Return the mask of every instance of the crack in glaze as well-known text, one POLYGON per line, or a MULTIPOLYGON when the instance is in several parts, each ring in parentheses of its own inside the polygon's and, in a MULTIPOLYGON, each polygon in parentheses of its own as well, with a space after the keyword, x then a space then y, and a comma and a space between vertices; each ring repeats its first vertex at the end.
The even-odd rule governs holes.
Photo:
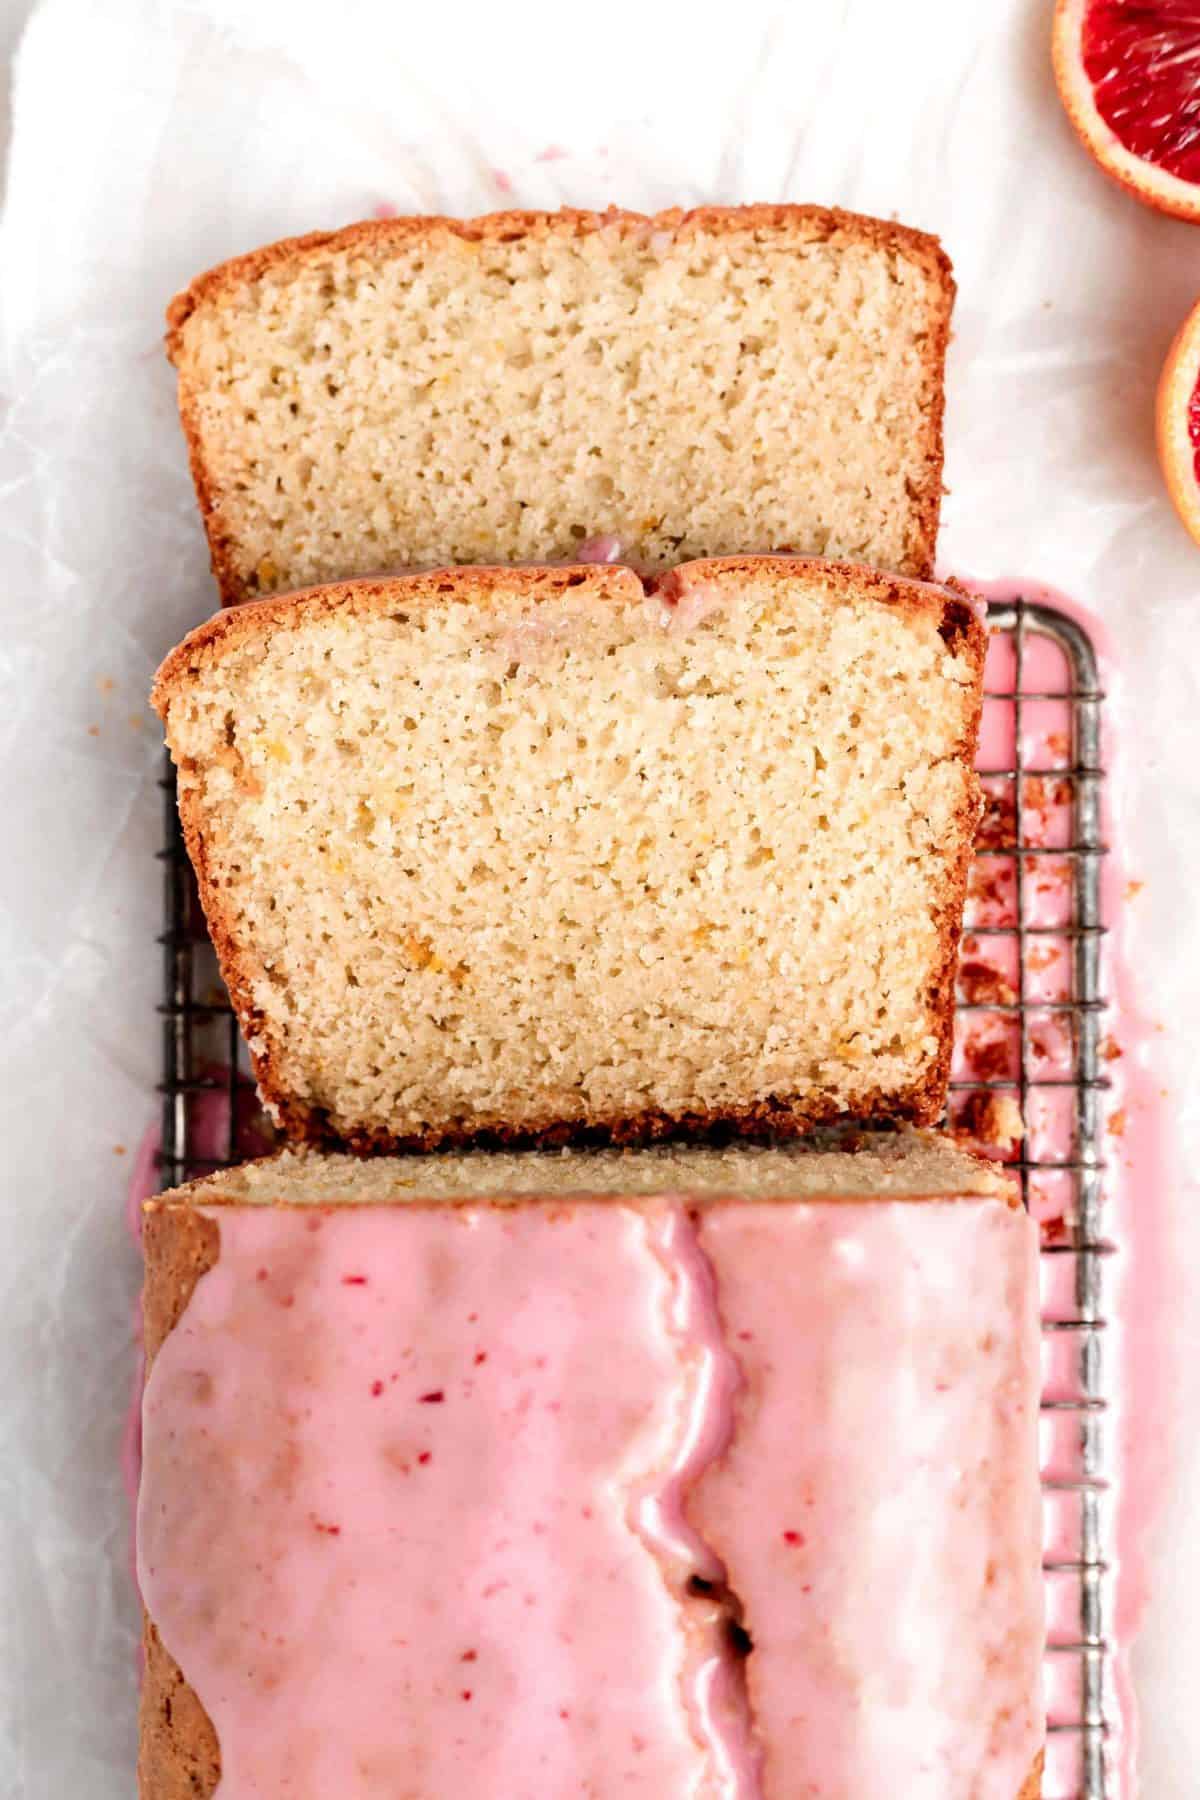
POLYGON ((694 1215, 682 1203, 672 1202, 643 1216, 647 1242, 669 1281, 668 1330, 687 1358, 680 1430, 670 1466, 641 1482, 629 1507, 629 1525, 658 1563, 668 1588, 679 1602, 684 1645, 681 1685, 692 1734, 711 1756, 715 1777, 711 1800, 762 1800, 760 1752, 743 1667, 752 1645, 740 1599, 730 1586, 726 1567, 687 1516, 688 1493, 727 1452, 735 1429, 735 1404, 744 1382, 738 1360, 726 1341, 719 1308, 715 1272, 699 1241, 694 1215))

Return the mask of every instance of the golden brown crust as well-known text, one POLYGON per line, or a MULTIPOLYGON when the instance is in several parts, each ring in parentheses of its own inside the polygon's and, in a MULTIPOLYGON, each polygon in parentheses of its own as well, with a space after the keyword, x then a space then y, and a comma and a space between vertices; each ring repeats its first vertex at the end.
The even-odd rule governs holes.
POLYGON ((248 601, 235 609, 219 612, 191 631, 165 659, 156 673, 150 699, 165 723, 172 690, 227 651, 260 634, 269 637, 277 627, 312 621, 344 611, 354 616, 429 605, 450 596, 476 607, 487 606, 501 592, 500 576, 505 596, 523 592, 543 599, 585 590, 599 600, 640 597, 646 592, 641 578, 625 565, 583 564, 575 565, 463 566, 419 571, 400 575, 362 577, 248 601))
MULTIPOLYGON (((501 1123, 466 1126, 449 1125, 403 1135, 370 1124, 345 1128, 334 1125, 326 1109, 282 1093, 275 1082, 270 1050, 255 1060, 255 1071, 263 1097, 288 1142, 326 1149, 343 1148, 360 1155, 473 1148, 500 1150, 601 1146, 637 1147, 689 1136, 706 1142, 734 1138, 792 1140, 846 1117, 833 1100, 776 1096, 738 1108, 708 1108, 666 1112, 654 1109, 631 1115, 593 1116, 577 1122, 554 1117, 545 1124, 517 1128, 501 1123)), ((871 1096, 856 1113, 853 1122, 864 1125, 897 1122, 926 1126, 936 1123, 945 1104, 924 1081, 905 1094, 871 1096)))
POLYGON ((168 304, 166 346, 171 362, 178 362, 183 327, 198 307, 323 249, 334 254, 358 248, 394 247, 417 239, 431 244, 439 235, 467 242, 504 242, 521 238, 580 237, 605 228, 632 237, 663 231, 678 235, 756 230, 802 232, 807 241, 827 241, 839 236, 903 253, 922 266, 953 293, 952 267, 937 237, 899 223, 821 205, 764 203, 739 206, 704 206, 690 209, 672 208, 650 215, 611 206, 604 211, 564 208, 557 211, 511 210, 464 219, 442 215, 409 215, 383 220, 363 220, 335 230, 313 232, 281 240, 220 263, 197 277, 168 304))
POLYGON ((216 1790, 220 1777, 220 1751, 214 1727, 195 1692, 161 1642, 152 1620, 143 1614, 143 1666, 139 1722, 138 1784, 141 1800, 209 1800, 216 1790))
POLYGON ((646 592, 670 593, 673 587, 710 575, 802 575, 823 581, 845 598, 876 602, 916 617, 934 617, 949 649, 957 649, 961 644, 986 655, 987 637, 977 606, 960 582, 952 579, 944 583, 882 570, 871 565, 837 559, 782 553, 751 552, 725 556, 693 559, 659 575, 644 578, 646 592))
MULTIPOLYGON (((601 601, 672 588, 707 575, 759 575, 776 572, 817 577, 846 599, 864 599, 935 620, 949 647, 969 659, 975 698, 957 753, 973 771, 988 635, 974 607, 960 590, 815 558, 748 556, 697 560, 646 582, 623 566, 591 565, 505 569, 466 567, 381 579, 364 578, 259 600, 215 614, 163 660, 150 699, 165 723, 173 697, 203 668, 255 636, 349 609, 353 615, 419 606, 451 595, 479 606, 495 597, 499 572, 506 587, 548 597, 585 589, 601 601)), ((289 1094, 279 1077, 265 1019, 254 1001, 252 975, 233 932, 221 888, 210 866, 202 806, 195 791, 185 783, 178 792, 181 825, 215 952, 244 1036, 252 1045, 254 1072, 264 1101, 287 1139, 325 1147, 342 1145, 357 1153, 438 1149, 472 1144, 495 1147, 547 1147, 581 1143, 643 1144, 685 1132, 747 1136, 799 1136, 842 1115, 833 1101, 776 1095, 745 1107, 566 1121, 557 1116, 516 1131, 502 1122, 395 1134, 371 1125, 336 1126, 325 1109, 289 1094)), ((937 908, 939 955, 929 994, 929 1028, 940 1050, 918 1083, 906 1093, 868 1095, 855 1115, 863 1122, 900 1120, 924 1127, 938 1123, 946 1106, 954 1023, 954 985, 964 900, 981 797, 973 773, 937 908)))
POLYGON ((915 516, 908 543, 908 571, 921 578, 931 578, 934 572, 943 493, 945 386, 943 377, 951 334, 951 320, 956 291, 950 264, 937 238, 929 240, 933 248, 915 253, 914 258, 928 273, 936 297, 923 362, 923 386, 921 410, 925 431, 923 454, 927 478, 916 501, 915 516))
POLYGON ((151 1367, 161 1345, 184 1312, 201 1277, 214 1265, 219 1254, 219 1231, 215 1224, 199 1213, 189 1212, 185 1220, 165 1220, 159 1203, 151 1201, 143 1209, 143 1251, 145 1270, 142 1301, 144 1342, 147 1370, 151 1367))
MULTIPOLYGON (((195 1692, 163 1645, 151 1618, 143 1611, 144 1666, 140 1693, 138 1779, 142 1800, 206 1800, 215 1792, 220 1774, 219 1747, 214 1729, 195 1692)), ((219 1254, 219 1227, 194 1209, 182 1207, 165 1209, 151 1203, 143 1211, 144 1284, 143 1289, 143 1325, 147 1372, 164 1340, 184 1312, 202 1275, 215 1263, 219 1254)))
POLYGON ((544 598, 585 589, 599 599, 631 598, 650 593, 668 594, 685 581, 706 576, 779 574, 815 577, 850 599, 863 598, 917 615, 935 616, 953 646, 963 641, 982 666, 987 634, 959 586, 883 572, 867 565, 812 557, 755 553, 693 560, 659 576, 644 578, 624 564, 469 565, 355 578, 247 601, 234 610, 218 612, 192 630, 166 657, 155 675, 150 702, 165 722, 173 690, 223 653, 260 634, 270 635, 275 628, 329 616, 345 609, 355 616, 403 606, 418 607, 451 596, 476 606, 489 604, 502 589, 505 596, 521 591, 544 598))
POLYGON ((386 251, 419 240, 432 246, 439 237, 478 243, 497 243, 522 238, 576 238, 603 229, 634 237, 667 230, 675 235, 789 231, 812 243, 841 238, 893 251, 920 267, 930 279, 931 320, 925 349, 921 409, 925 435, 920 451, 926 473, 909 537, 907 574, 926 579, 933 571, 942 494, 944 387, 942 379, 956 289, 950 262, 937 237, 891 221, 818 205, 761 205, 672 209, 650 216, 613 207, 602 212, 566 209, 556 212, 506 211, 463 220, 437 215, 362 221, 343 228, 284 239, 229 260, 199 275, 167 308, 166 353, 178 371, 178 404, 197 500, 209 541, 212 567, 224 606, 244 602, 251 594, 235 564, 234 547, 220 520, 219 505, 204 455, 198 403, 186 377, 184 332, 188 321, 202 306, 218 305, 242 287, 300 263, 357 249, 386 251))
POLYGON ((982 711, 983 678, 989 637, 977 606, 958 582, 947 583, 948 599, 940 629, 948 642, 969 659, 976 701, 956 750, 971 772, 967 793, 957 816, 959 827, 952 854, 946 866, 942 894, 937 904, 939 958, 929 992, 930 1017, 939 1040, 939 1051, 926 1076, 925 1101, 937 1108, 931 1123, 943 1116, 948 1094, 955 1022, 955 991, 963 918, 976 831, 983 811, 983 792, 975 770, 982 711))

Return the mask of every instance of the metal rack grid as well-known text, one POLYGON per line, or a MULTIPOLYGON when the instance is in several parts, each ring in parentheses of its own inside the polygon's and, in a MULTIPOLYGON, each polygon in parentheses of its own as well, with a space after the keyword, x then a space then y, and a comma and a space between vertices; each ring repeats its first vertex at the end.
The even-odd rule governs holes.
POLYGON ((1070 1423, 1076 1435, 1070 1472, 1043 1474, 1047 1507, 1066 1496, 1078 1497, 1078 1515, 1072 1553, 1046 1556, 1047 1582, 1071 1582, 1071 1613, 1078 1626, 1065 1632, 1051 1620, 1047 1659, 1049 1711, 1046 1800, 1106 1800, 1112 1791, 1106 1753, 1114 1701, 1106 1625, 1111 1612, 1105 1359, 1105 1269, 1116 1247, 1105 1231, 1104 1097, 1110 1083, 1102 1071, 1102 1027, 1107 1003, 1103 990, 1101 864, 1107 849, 1103 840, 1102 693, 1095 651, 1084 629, 1058 609, 1021 601, 988 611, 990 627, 1011 637, 1014 672, 1013 689, 989 693, 988 699, 1013 705, 1015 753, 1011 769, 981 769, 985 782, 1011 782, 1014 809, 1011 845, 978 850, 980 858, 1012 857, 1016 876, 1015 926, 972 927, 973 937, 1016 937, 1019 983, 1012 1010, 1019 1030, 1017 1085, 1022 1116, 1029 1122, 1031 1101, 1039 1090, 1070 1089, 1073 1112, 1071 1153, 1049 1159, 1026 1146, 1015 1163, 1028 1205, 1034 1185, 1044 1173, 1069 1183, 1068 1226, 1061 1241, 1043 1242, 1042 1255, 1049 1265, 1069 1258, 1073 1267, 1070 1308, 1044 1307, 1043 1330, 1049 1339, 1068 1336, 1076 1347, 1073 1391, 1066 1397, 1042 1398, 1043 1417, 1070 1423), (1064 702, 1070 714, 1070 744, 1061 768, 1029 767, 1023 756, 1024 709, 1034 702, 1064 702), (1026 783, 1049 776, 1069 786, 1070 832, 1066 843, 1054 848, 1029 843, 1026 783), (1069 888, 1068 918, 1061 924, 1031 926, 1027 921, 1028 871, 1044 856, 1063 868, 1069 888), (1058 1011, 1070 1033, 1071 1067, 1066 1075, 1033 1075, 1029 1029, 1030 1014, 1058 1011), (1030 998, 1030 947, 1047 941, 1069 955, 1069 997, 1056 1002, 1030 998), (1046 638, 1062 652, 1069 675, 1065 692, 1036 692, 1024 684, 1030 637, 1046 638), (1059 1678, 1066 1663, 1075 1665, 1071 1711, 1055 1706, 1055 1692, 1072 1689, 1059 1678))
MULTIPOLYGON (((1048 1508, 1056 1498, 1079 1502, 1071 1555, 1047 1555, 1047 1581, 1073 1583, 1071 1631, 1051 1632, 1047 1647, 1049 1719, 1045 1800, 1108 1800, 1112 1790, 1106 1756, 1114 1704, 1106 1627, 1110 1613, 1107 1505, 1104 1272, 1116 1247, 1104 1230, 1103 1095, 1109 1084, 1102 1072, 1101 860, 1106 850, 1102 839, 1101 692, 1094 650, 1083 629, 1057 609, 1021 600, 989 611, 989 625, 1011 641, 1015 674, 1011 689, 988 691, 988 700, 1012 705, 1016 754, 1010 768, 980 770, 986 782, 1012 784, 1011 842, 977 850, 979 858, 1009 857, 1016 867, 1015 924, 969 925, 970 938, 1016 939, 1019 984, 1012 1002, 960 1003, 960 1025, 975 1011, 1013 1015, 1020 1035, 1015 1079, 953 1081, 951 1111, 973 1092, 1015 1090, 1024 1117, 1037 1090, 1069 1088, 1073 1094, 1073 1147, 1068 1159, 1045 1160, 1025 1149, 1012 1163, 1029 1204, 1032 1185, 1045 1170, 1069 1181, 1072 1195, 1064 1237, 1042 1246, 1046 1265, 1073 1258, 1073 1304, 1066 1315, 1043 1318, 1047 1338, 1069 1337, 1077 1349, 1077 1384, 1068 1398, 1043 1398, 1043 1421, 1068 1416, 1078 1434, 1071 1473, 1042 1478, 1048 1508), (1073 1063, 1068 1075, 1040 1077, 1030 1073, 1028 968, 1031 945, 1054 940, 1070 957, 1069 998, 1035 1003, 1037 1012, 1060 1012, 1069 1028, 1073 1063), (1065 702, 1070 713, 1070 753, 1060 769, 1046 770, 1022 761, 1022 709, 1038 701, 1065 702), (1051 774, 1070 786, 1070 842, 1051 850, 1028 842, 1026 782, 1051 774), (1063 925, 1033 926, 1026 922, 1025 892, 1038 857, 1051 857, 1068 871, 1071 915, 1063 925), (1035 692, 1023 686, 1030 639, 1048 638, 1065 656, 1069 677, 1066 691, 1035 692), (1069 1663, 1071 1678, 1064 1684, 1053 1679, 1069 1663), (1055 1688, 1072 1697, 1056 1710, 1055 1688)), ((265 1144, 248 1065, 211 948, 179 828, 173 774, 164 776, 164 935, 162 1180, 165 1187, 241 1160, 265 1144)))

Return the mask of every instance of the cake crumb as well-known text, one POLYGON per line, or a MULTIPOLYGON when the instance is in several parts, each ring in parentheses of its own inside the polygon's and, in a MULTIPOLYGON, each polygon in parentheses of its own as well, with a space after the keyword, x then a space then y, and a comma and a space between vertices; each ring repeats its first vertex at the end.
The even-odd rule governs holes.
MULTIPOLYGON (((907 606, 880 606, 877 579, 822 564, 719 568, 661 583, 693 630, 662 633, 632 572, 604 567, 414 576, 382 588, 333 590, 330 612, 300 610, 246 636, 215 635, 212 662, 176 667, 159 691, 182 789, 200 808, 232 966, 256 971, 254 1036, 271 1046, 264 1079, 287 1105, 296 1136, 327 1127, 357 1147, 461 1142, 471 1135, 643 1131, 646 1113, 680 1121, 694 1112, 764 1128, 768 1111, 793 1115, 942 1109, 930 1079, 950 1022, 939 976, 975 808, 975 781, 962 745, 978 709, 982 631, 952 657, 935 630, 916 632, 907 606), (570 627, 569 652, 511 677, 495 647, 518 629, 570 627), (839 765, 863 739, 885 743, 891 759, 887 796, 840 791, 839 765), (564 843, 584 860, 550 931, 526 898, 553 882, 564 843), (713 749, 733 745, 749 802, 730 817, 710 778, 713 749), (600 1018, 593 996, 598 944, 605 979, 637 1000, 617 1021, 600 1018), (794 740, 813 776, 799 781, 763 753, 765 745, 794 740), (593 837, 619 786, 626 827, 610 841, 593 837), (670 722, 704 696, 705 741, 670 722), (628 656, 636 674, 610 690, 607 658, 628 656), (430 704, 429 692, 452 694, 470 671, 466 706, 430 704), (457 849, 445 856, 446 794, 453 795, 457 849), (699 1082, 715 1034, 724 1042, 720 1068, 699 1082), (319 704, 306 697, 326 682, 334 643, 339 676, 319 704), (776 784, 790 795, 783 822, 770 811, 776 784), (505 848, 512 820, 520 821, 520 856, 505 848), (870 993, 853 971, 858 961, 875 972, 870 993), (392 795, 410 796, 398 821, 392 795)), ((962 973, 973 997, 1011 1006, 1012 978, 979 956, 962 973)), ((993 1020, 1007 1041, 986 1051, 1001 1079, 1014 1070, 1012 1020, 993 1020)))
MULTIPOLYGON (((770 223, 719 210, 680 234, 677 214, 598 213, 504 228, 493 220, 447 230, 424 219, 402 234, 352 225, 290 255, 266 283, 235 262, 209 274, 172 330, 172 349, 225 599, 248 598, 398 566, 556 561, 600 523, 628 537, 630 553, 650 570, 759 545, 861 559, 885 569, 930 575, 942 460, 938 423, 952 278, 933 245, 879 225, 801 210, 770 223), (752 466, 735 455, 726 429, 735 391, 704 373, 710 351, 737 364, 737 410, 755 421, 752 466), (612 368, 638 368, 637 406, 612 405, 612 368), (628 306, 657 260, 669 267, 651 309, 628 306), (397 435, 392 414, 394 382, 403 385, 406 429, 397 435), (353 343, 361 353, 325 368, 330 343, 353 343), (886 405, 859 405, 887 368, 886 405), (437 441, 437 482, 424 462, 429 438, 437 441), (714 447, 700 469, 687 437, 714 447), (536 403, 537 431, 511 429, 536 403), (837 355, 826 362, 826 324, 836 326, 837 355), (639 543, 634 526, 642 515, 657 520, 639 543), (682 408, 693 423, 688 435, 673 429, 682 408)), ((528 161, 544 166, 579 152, 548 142, 509 167, 480 165, 488 190, 514 205, 528 161)), ((397 218, 396 205, 384 198, 373 206, 374 223, 397 218)))
POLYGON ((1014 794, 1008 789, 996 792, 984 790, 984 810, 976 832, 975 843, 977 848, 1004 850, 1013 849, 1016 844, 1016 811, 1014 794))
POLYGON ((1011 1005, 1015 1003, 1016 993, 1010 982, 996 969, 981 961, 969 961, 963 963, 959 971, 959 983, 963 996, 967 1003, 975 1005, 1011 1005))
POLYGON ((1004 1154, 1016 1148, 1025 1137, 1025 1125, 1016 1099, 1012 1094, 978 1091, 968 1095, 953 1125, 951 1134, 956 1140, 978 1145, 984 1154, 1004 1154))
POLYGON ((979 1081, 1004 1080, 1010 1076, 1015 1059, 1014 1047, 1007 1037, 989 1037, 980 1035, 968 1039, 965 1046, 965 1057, 972 1076, 979 1081))

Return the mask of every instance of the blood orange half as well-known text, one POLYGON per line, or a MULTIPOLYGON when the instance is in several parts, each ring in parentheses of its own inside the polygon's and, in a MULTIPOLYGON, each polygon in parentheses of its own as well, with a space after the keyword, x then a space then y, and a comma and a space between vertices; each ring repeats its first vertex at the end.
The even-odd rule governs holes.
POLYGON ((1053 41, 1054 69, 1060 96, 1077 131, 1100 167, 1144 201, 1162 211, 1185 219, 1200 220, 1200 0, 1056 0, 1053 41))
POLYGON ((1159 456, 1170 495, 1183 522, 1193 537, 1200 543, 1200 303, 1184 323, 1169 352, 1160 381, 1157 398, 1156 421, 1159 456))

